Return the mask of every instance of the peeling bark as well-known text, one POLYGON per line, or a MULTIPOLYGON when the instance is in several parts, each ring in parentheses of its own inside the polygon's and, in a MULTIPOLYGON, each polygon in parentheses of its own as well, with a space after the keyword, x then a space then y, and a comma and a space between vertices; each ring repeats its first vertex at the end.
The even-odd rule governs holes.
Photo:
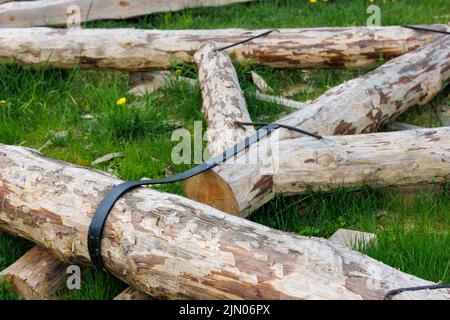
POLYGON ((52 299, 57 291, 63 288, 67 278, 66 269, 68 266, 56 258, 49 252, 45 249, 38 246, 35 246, 13 264, 0 273, 0 278, 5 279, 12 284, 15 293, 27 300, 45 300, 52 299))
MULTIPOLYGON (((213 41, 225 46, 245 39, 258 33, 262 30, 225 29, 221 30, 186 30, 172 31, 121 29, 77 29, 25 28, 14 29, 0 28, 0 59, 25 65, 43 65, 51 67, 69 69, 78 66, 85 69, 110 69, 126 71, 143 71, 151 69, 171 68, 173 61, 192 63, 194 54, 205 41, 213 41)), ((228 50, 229 54, 237 60, 279 68, 306 68, 310 67, 331 68, 367 68, 377 64, 381 55, 388 59, 416 49, 442 37, 441 34, 417 31, 400 27, 351 27, 345 28, 291 29, 281 29, 266 36, 228 50)), ((446 25, 429 26, 441 30, 449 30, 446 25)))
MULTIPOLYGON (((391 61, 363 76, 344 83, 330 90, 303 108, 283 118, 279 122, 324 135, 344 135, 376 131, 383 122, 395 118, 414 105, 422 105, 430 101, 440 90, 450 75, 450 37, 446 37, 414 52, 406 54, 391 61)), ((271 157, 268 147, 276 141, 290 140, 299 134, 280 128, 276 133, 254 145, 238 156, 234 165, 224 164, 215 167, 212 172, 189 179, 185 185, 186 194, 193 199, 209 204, 221 210, 245 217, 274 197, 275 190, 262 169, 271 157), (239 210, 232 211, 220 206, 221 203, 233 203, 239 210), (254 161, 246 163, 244 159, 250 159, 254 161), (200 191, 198 186, 204 186, 200 191)), ((283 157, 291 157, 288 153, 283 157)))
MULTIPOLYGON (((363 255, 322 239, 303 237, 278 231, 219 211, 213 208, 182 197, 146 188, 139 188, 127 194, 118 201, 107 220, 103 236, 101 253, 107 268, 116 276, 141 291, 160 298, 225 299, 382 299, 387 290, 395 288, 430 284, 430 282, 406 274, 363 255)), ((97 172, 47 158, 23 147, 0 145, 0 229, 38 243, 63 260, 78 264, 90 264, 87 246, 87 232, 93 213, 106 192, 122 181, 97 172)), ((450 293, 446 290, 406 292, 396 297, 406 299, 449 299, 450 293)))
POLYGON ((32 1, 11 1, 10 3, 0 6, 0 27, 25 27, 59 25, 66 25, 69 16, 73 15, 74 12, 67 10, 73 6, 79 7, 80 21, 82 23, 87 21, 119 19, 118 20, 161 12, 177 11, 192 7, 215 6, 221 6, 236 3, 248 2, 254 0, 172 0, 168 1, 154 0, 125 0, 121 1, 101 0, 36 0, 32 1))

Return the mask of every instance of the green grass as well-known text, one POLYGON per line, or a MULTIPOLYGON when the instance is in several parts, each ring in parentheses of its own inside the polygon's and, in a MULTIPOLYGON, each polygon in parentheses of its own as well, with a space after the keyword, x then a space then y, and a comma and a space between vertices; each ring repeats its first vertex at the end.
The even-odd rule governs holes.
MULTIPOLYGON (((0 105, 0 143, 40 148, 59 131, 67 131, 67 137, 57 139, 41 152, 48 156, 88 167, 93 160, 108 153, 121 151, 125 156, 95 167, 115 174, 123 179, 157 178, 189 169, 189 165, 174 165, 171 160, 171 151, 176 142, 169 141, 173 130, 181 126, 192 131, 194 121, 202 121, 200 89, 176 83, 150 95, 139 98, 128 96, 127 92, 131 85, 128 75, 116 72, 37 70, 25 69, 16 65, 1 65, 0 70, 0 100, 6 100, 6 104, 0 105), (116 102, 122 96, 128 97, 126 105, 117 107, 116 102), (81 119, 86 114, 93 115, 93 120, 81 119)), ((450 200, 448 188, 441 192, 420 193, 412 203, 405 202, 400 194, 367 189, 341 190, 331 193, 315 193, 302 196, 276 199, 266 205, 251 216, 252 220, 278 229, 308 236, 330 237, 339 227, 377 233, 378 245, 363 250, 369 255, 404 271, 432 281, 450 282, 450 200)), ((264 1, 219 8, 190 9, 175 13, 164 13, 123 21, 90 22, 87 27, 125 27, 170 29, 193 28, 224 28, 228 27, 261 28, 339 26, 365 25, 368 1, 327 1, 312 5, 305 1, 264 1)), ((304 101, 320 96, 327 89, 364 73, 364 71, 326 70, 274 70, 258 66, 238 65, 237 70, 253 120, 269 121, 291 112, 274 104, 257 102, 253 96, 254 86, 251 82, 250 71, 255 70, 274 88, 276 94, 297 85, 302 89, 291 98, 304 101)), ((450 13, 449 1, 376 1, 381 7, 383 25, 430 23, 448 23, 443 15, 450 13)), ((61 299, 110 299, 123 289, 124 285, 113 277, 91 269, 82 269, 82 290, 63 290, 57 295, 61 299)), ((33 245, 27 241, 0 234, 0 270, 11 264, 33 245)), ((428 127, 441 126, 432 104, 411 109, 401 117, 403 121, 428 127)), ((15 298, 7 284, 3 283, 0 287, 0 299, 15 298)), ((181 184, 161 186, 160 189, 183 195, 181 184)), ((196 70, 192 66, 182 65, 183 75, 196 78, 196 70)), ((447 94, 442 92, 432 102, 450 103, 447 94)))

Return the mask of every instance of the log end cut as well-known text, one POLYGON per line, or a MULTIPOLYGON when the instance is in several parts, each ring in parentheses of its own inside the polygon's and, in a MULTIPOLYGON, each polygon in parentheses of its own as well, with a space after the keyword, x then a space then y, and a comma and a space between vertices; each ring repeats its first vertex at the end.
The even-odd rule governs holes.
POLYGON ((191 199, 211 206, 217 209, 227 213, 239 216, 240 212, 237 200, 229 186, 222 178, 222 177, 210 169, 209 171, 202 173, 187 180, 184 187, 186 195, 191 199))

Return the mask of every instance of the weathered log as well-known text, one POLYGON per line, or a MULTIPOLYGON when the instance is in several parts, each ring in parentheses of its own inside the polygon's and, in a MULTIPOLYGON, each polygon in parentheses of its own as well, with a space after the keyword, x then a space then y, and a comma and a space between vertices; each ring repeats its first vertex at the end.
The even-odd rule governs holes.
POLYGON ((219 48, 216 43, 209 42, 202 46, 194 56, 198 68, 199 80, 203 101, 202 111, 205 116, 208 127, 206 134, 208 143, 208 151, 211 156, 215 156, 222 153, 230 147, 241 141, 256 131, 253 126, 241 126, 235 121, 246 122, 251 121, 244 96, 239 83, 238 77, 231 60, 226 52, 215 50, 219 48))
POLYGON ((67 265, 62 262, 55 257, 47 250, 39 246, 35 246, 26 253, 18 260, 0 273, 0 277, 11 283, 16 294, 28 300, 45 300, 52 299, 57 291, 63 288, 67 278, 66 270, 67 265))
MULTIPOLYGON (((219 211, 213 208, 176 195, 164 193, 148 188, 139 188, 127 194, 117 202, 106 223, 102 243, 101 251, 106 267, 116 276, 137 289, 160 298, 228 299, 382 299, 388 289, 430 284, 430 282, 406 274, 359 253, 352 251, 323 239, 303 237, 278 231, 219 211)), ((0 229, 28 239, 40 244, 65 261, 80 264, 90 264, 87 246, 87 232, 93 213, 106 192, 122 181, 101 173, 47 158, 23 147, 0 145, 0 229)), ((449 299, 450 293, 446 290, 404 292, 395 299, 449 299)))
MULTIPOLYGON (((304 108, 289 115, 279 122, 324 135, 328 134, 337 135, 372 132, 377 130, 384 121, 395 118, 414 105, 422 105, 430 101, 439 91, 450 75, 450 55, 448 49, 450 45, 450 37, 446 37, 411 53, 406 54, 391 61, 363 76, 344 83, 330 90, 304 108)), ((244 217, 273 198, 275 193, 273 177, 260 170, 262 166, 254 164, 254 159, 265 163, 271 157, 266 146, 271 145, 276 139, 280 141, 294 137, 296 133, 283 129, 278 129, 276 134, 259 142, 240 154, 234 162, 240 165, 222 164, 204 174, 189 179, 185 185, 186 194, 193 199, 209 204, 223 211, 239 215, 244 217), (246 164, 244 159, 253 159, 253 163, 246 164)))
POLYGON ((148 300, 148 296, 145 294, 131 287, 128 287, 122 292, 113 299, 116 300, 148 300))
POLYGON ((342 187, 350 187, 369 186, 376 187, 429 184, 450 181, 450 127, 434 129, 428 129, 359 135, 328 137, 322 141, 311 138, 303 138, 283 140, 273 146, 278 150, 271 150, 272 157, 269 162, 273 164, 273 170, 269 172, 268 165, 259 171, 267 171, 267 178, 273 181, 272 191, 274 195, 281 194, 287 195, 303 193, 309 191, 326 191, 342 187))
MULTIPOLYGON (((10 62, 14 61, 26 65, 44 65, 52 67, 70 69, 77 66, 89 69, 113 69, 127 71, 143 71, 151 69, 171 68, 174 61, 192 63, 194 54, 205 41, 214 41, 226 46, 262 32, 239 29, 162 31, 158 30, 108 29, 78 29, 22 28, 16 29, 0 28, 0 57, 10 62)), ((344 28, 293 29, 281 29, 266 36, 228 50, 229 54, 238 60, 280 68, 333 67, 366 68, 374 65, 379 61, 379 57, 392 58, 427 44, 443 36, 433 32, 421 32, 400 27, 350 27, 344 28)), ((449 28, 444 25, 429 26, 443 31, 449 28)))
POLYGON ((91 21, 109 19, 123 19, 151 14, 161 12, 177 11, 192 7, 215 6, 221 6, 236 3, 248 2, 253 0, 173 0, 169 1, 153 0, 132 0, 122 1, 100 0, 36 0, 32 1, 15 1, 0 6, 0 27, 28 27, 39 26, 66 25, 67 18, 74 13, 67 9, 77 7, 76 14, 79 14, 80 23, 91 21))

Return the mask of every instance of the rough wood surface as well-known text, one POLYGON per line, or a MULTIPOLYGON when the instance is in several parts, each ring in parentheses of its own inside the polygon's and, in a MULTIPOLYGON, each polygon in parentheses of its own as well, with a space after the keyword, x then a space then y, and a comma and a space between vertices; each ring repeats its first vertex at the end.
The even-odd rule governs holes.
MULTIPOLYGON (((213 208, 176 195, 164 193, 148 188, 140 188, 131 192, 118 201, 106 222, 101 252, 107 268, 116 276, 141 291, 160 298, 229 299, 382 299, 388 289, 429 284, 429 282, 401 272, 368 257, 322 239, 303 237, 278 231, 219 211, 213 208)), ((90 264, 87 248, 87 230, 95 209, 106 192, 122 181, 107 176, 101 173, 47 158, 23 147, 0 145, 0 229, 39 243, 64 261, 80 264, 90 264)), ((450 294, 447 290, 405 292, 396 299, 449 299, 450 294)))
POLYGON ((219 48, 216 43, 208 42, 199 49, 195 56, 195 60, 198 68, 199 80, 203 101, 202 106, 202 111, 206 119, 208 125, 208 129, 206 133, 209 154, 212 156, 218 155, 255 132, 254 126, 242 126, 235 123, 236 121, 245 122, 251 121, 244 95, 241 89, 235 69, 229 56, 226 52, 215 50, 219 48))
POLYGON ((55 257, 47 250, 39 246, 35 246, 13 264, 0 273, 0 277, 5 279, 11 283, 16 294, 28 300, 45 300, 54 298, 55 293, 64 287, 67 277, 66 271, 67 265, 62 262, 55 257))
POLYGON ((149 297, 145 294, 131 287, 128 287, 122 292, 113 299, 116 300, 148 300, 149 297))
MULTIPOLYGON (((21 28, 16 29, 0 28, 0 58, 10 62, 14 61, 26 65, 43 65, 59 68, 72 68, 76 66, 89 69, 112 69, 130 71, 170 68, 174 61, 192 63, 194 54, 205 41, 215 41, 224 45, 231 44, 262 32, 261 30, 226 29, 218 30, 179 30, 175 31, 118 29, 79 29, 21 28)), ((371 28, 361 27, 304 29, 281 29, 266 36, 228 50, 228 53, 238 60, 280 68, 331 67, 366 68, 375 65, 381 55, 388 59, 418 48, 444 36, 430 32, 420 32, 396 26, 371 28)), ((430 27, 442 30, 450 29, 448 26, 436 25, 430 27)))
MULTIPOLYGON (((426 104, 438 93, 450 75, 450 37, 446 37, 411 53, 406 54, 391 61, 363 76, 344 83, 330 90, 304 108, 289 115, 279 122, 321 134, 340 135, 371 132, 376 131, 383 122, 396 117, 412 106, 426 104)), ((291 139, 298 134, 280 128, 275 134, 253 145, 235 160, 236 165, 222 164, 205 174, 199 175, 188 180, 185 185, 186 194, 195 200, 207 203, 223 211, 246 216, 259 207, 272 199, 275 193, 273 180, 263 171, 261 173, 262 164, 255 165, 255 159, 262 163, 271 158, 268 147, 276 140, 280 141, 291 139), (254 160, 247 164, 242 158, 254 160)), ((288 153, 283 157, 291 157, 288 153)))
POLYGON ((33 1, 12 1, 6 4, 0 6, 0 27, 27 27, 40 26, 65 25, 68 17, 73 13, 67 9, 76 6, 79 8, 80 22, 108 19, 122 19, 146 15, 154 13, 163 12, 176 11, 192 7, 221 6, 236 3, 248 2, 254 0, 172 0, 168 1, 154 0, 126 0, 122 1, 100 0, 35 0, 33 1))

